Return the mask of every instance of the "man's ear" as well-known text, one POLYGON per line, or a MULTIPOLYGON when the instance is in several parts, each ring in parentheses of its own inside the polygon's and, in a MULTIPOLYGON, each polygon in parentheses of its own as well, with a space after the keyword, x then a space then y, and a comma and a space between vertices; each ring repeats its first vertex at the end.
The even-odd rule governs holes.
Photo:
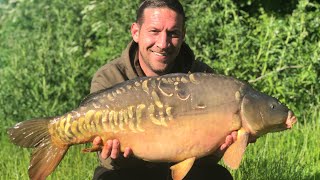
POLYGON ((182 36, 182 39, 185 40, 186 28, 184 28, 182 34, 183 32, 182 36))
POLYGON ((139 24, 135 22, 135 24, 134 22, 131 26, 131 33, 133 40, 137 43, 138 43, 139 37, 139 32, 140 28, 139 24))

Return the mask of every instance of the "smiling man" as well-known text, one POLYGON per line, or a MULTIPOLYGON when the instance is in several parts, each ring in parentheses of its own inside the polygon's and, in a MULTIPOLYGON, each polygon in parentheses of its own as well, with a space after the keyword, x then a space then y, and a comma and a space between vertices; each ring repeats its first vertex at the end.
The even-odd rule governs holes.
MULTIPOLYGON (((91 88, 91 92, 95 92, 133 78, 145 76, 157 76, 172 73, 207 72, 214 72, 208 65, 196 60, 192 51, 188 45, 184 42, 185 32, 185 23, 186 17, 182 6, 178 0, 148 0, 142 2, 138 9, 136 21, 131 25, 131 33, 133 40, 128 45, 120 57, 106 64, 97 71, 92 80, 91 88)), ((171 179, 170 168, 171 164, 165 163, 152 163, 143 161, 129 156, 132 153, 130 147, 127 147, 123 155, 119 155, 120 144, 118 140, 113 140, 103 143, 100 137, 94 139, 93 144, 98 145, 104 144, 102 152, 98 154, 100 161, 100 166, 96 168, 93 179, 121 180, 122 179, 143 179, 162 180, 171 179)), ((229 145, 235 141, 237 132, 234 132, 226 137, 225 142, 214 155, 197 160, 185 179, 233 179, 227 169, 217 164, 222 152, 224 152, 229 145)))
POLYGON ((144 73, 148 76, 152 76, 163 75, 170 72, 175 64, 174 62, 180 51, 181 46, 183 42, 185 34, 183 19, 184 18, 173 10, 168 8, 148 8, 144 10, 143 16, 135 24, 134 22, 131 28, 132 36, 134 41, 139 44, 138 59, 140 65, 144 73))

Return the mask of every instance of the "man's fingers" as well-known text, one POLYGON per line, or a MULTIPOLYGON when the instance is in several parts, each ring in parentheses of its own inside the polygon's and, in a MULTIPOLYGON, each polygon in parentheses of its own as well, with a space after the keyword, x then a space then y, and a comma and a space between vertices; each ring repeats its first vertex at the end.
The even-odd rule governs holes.
POLYGON ((225 143, 220 146, 220 150, 223 151, 227 148, 227 145, 225 143))
POLYGON ((112 140, 108 140, 106 144, 104 145, 100 155, 102 159, 105 159, 109 157, 110 155, 110 153, 112 149, 112 140))
MULTIPOLYGON (((107 140, 107 141, 104 145, 100 154, 100 155, 102 159, 106 159, 109 157, 111 157, 113 159, 114 159, 118 158, 120 151, 120 144, 119 140, 115 139, 113 140, 107 140)), ((128 148, 125 148, 123 155, 125 157, 129 157, 132 153, 132 152, 131 148, 127 147, 128 148)), ((93 144, 96 145, 100 145, 102 144, 102 140, 101 137, 97 137, 93 140, 93 144)))
POLYGON ((233 138, 233 142, 235 142, 237 139, 238 132, 237 131, 233 131, 231 134, 232 138, 233 138))
POLYGON ((103 144, 102 143, 102 140, 100 136, 98 136, 94 138, 93 143, 94 146, 99 145, 103 144))
POLYGON ((120 149, 120 142, 116 139, 115 138, 112 142, 112 148, 110 157, 114 159, 116 159, 118 157, 120 149))
POLYGON ((233 143, 236 141, 237 137, 237 132, 235 131, 233 132, 229 135, 226 137, 224 144, 221 145, 220 148, 221 151, 225 151, 227 148, 228 147, 233 143))
POLYGON ((129 157, 132 153, 132 152, 131 148, 127 147, 126 147, 123 155, 125 158, 129 157))
POLYGON ((225 143, 221 145, 223 146, 220 147, 220 150, 225 151, 223 150, 227 150, 225 149, 233 143, 233 139, 232 135, 228 135, 225 140, 225 143))

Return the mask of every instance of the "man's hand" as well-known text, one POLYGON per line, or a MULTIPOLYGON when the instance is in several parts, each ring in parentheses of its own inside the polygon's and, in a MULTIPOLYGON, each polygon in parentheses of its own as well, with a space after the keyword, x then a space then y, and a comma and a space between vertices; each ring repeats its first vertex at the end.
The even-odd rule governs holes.
MULTIPOLYGON (((222 157, 224 153, 230 145, 234 143, 237 139, 238 132, 237 131, 233 131, 231 134, 226 137, 225 141, 215 153, 214 153, 216 157, 220 158, 222 157)), ((252 143, 256 142, 257 137, 249 136, 249 138, 248 143, 252 143)))
MULTIPOLYGON (((105 143, 103 144, 102 138, 98 136, 93 140, 93 144, 94 146, 97 145, 103 146, 102 149, 101 153, 100 155, 102 159, 106 159, 109 157, 113 158, 111 159, 115 159, 119 156, 120 150, 120 144, 119 140, 115 139, 113 140, 109 140, 105 143)), ((132 153, 132 152, 131 148, 127 147, 126 147, 123 154, 124 157, 129 157, 132 153)))
POLYGON ((228 147, 237 140, 237 131, 233 131, 231 134, 226 137, 224 144, 223 143, 220 147, 220 150, 221 152, 225 152, 227 148, 228 147))

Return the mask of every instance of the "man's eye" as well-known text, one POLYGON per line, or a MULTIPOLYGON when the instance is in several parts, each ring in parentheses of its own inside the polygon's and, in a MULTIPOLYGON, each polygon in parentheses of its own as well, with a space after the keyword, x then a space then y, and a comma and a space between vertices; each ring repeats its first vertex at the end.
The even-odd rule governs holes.
POLYGON ((159 32, 156 30, 150 30, 149 32, 154 34, 159 32))

